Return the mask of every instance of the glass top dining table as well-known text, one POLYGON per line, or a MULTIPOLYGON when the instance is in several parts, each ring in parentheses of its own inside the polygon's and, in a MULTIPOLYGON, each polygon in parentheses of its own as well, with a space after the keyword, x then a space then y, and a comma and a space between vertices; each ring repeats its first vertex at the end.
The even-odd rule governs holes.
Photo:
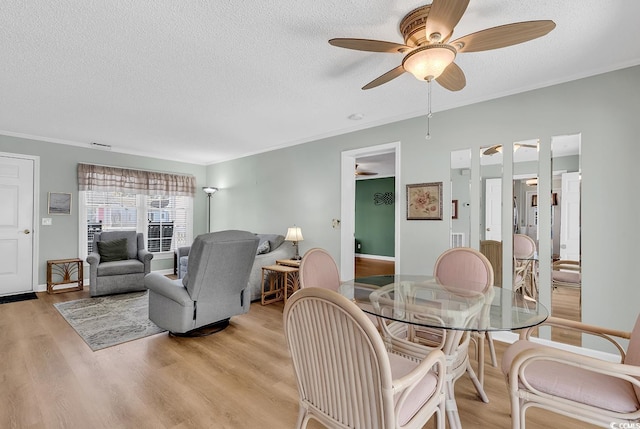
POLYGON ((466 371, 469 375, 482 401, 490 402, 483 388, 484 347, 478 347, 479 378, 474 372, 469 361, 467 350, 468 337, 472 331, 483 337, 487 332, 517 330, 537 325, 545 321, 549 315, 548 310, 541 304, 532 299, 512 290, 466 281, 462 284, 443 284, 432 276, 416 275, 384 275, 359 278, 341 283, 339 292, 352 300, 365 312, 386 320, 380 325, 383 336, 392 348, 419 359, 427 350, 413 344, 418 337, 410 333, 425 327, 443 331, 441 349, 447 358, 447 370, 450 374, 447 378, 445 388, 447 400, 445 406, 450 429, 462 429, 455 396, 454 381, 466 371), (405 325, 415 327, 397 336, 395 326, 405 325))
POLYGON ((484 292, 477 292, 485 289, 484 285, 475 285, 469 282, 456 285, 442 285, 433 276, 417 275, 383 275, 359 278, 341 283, 340 293, 350 298, 366 312, 386 319, 434 328, 442 328, 450 330, 491 331, 506 331, 522 329, 537 325, 545 321, 549 315, 547 308, 540 303, 520 293, 494 286, 490 287, 484 292), (473 319, 477 323, 468 323, 473 319), (481 317, 472 318, 473 314, 481 317), (424 317, 425 313, 432 317, 424 317))

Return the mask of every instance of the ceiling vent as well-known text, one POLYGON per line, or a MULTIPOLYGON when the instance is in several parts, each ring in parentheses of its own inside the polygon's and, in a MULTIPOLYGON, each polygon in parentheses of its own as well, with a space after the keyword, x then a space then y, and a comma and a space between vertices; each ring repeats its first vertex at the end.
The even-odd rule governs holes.
POLYGON ((92 146, 90 147, 97 149, 110 151, 111 149, 111 145, 104 144, 100 143, 93 142, 89 144, 92 146))

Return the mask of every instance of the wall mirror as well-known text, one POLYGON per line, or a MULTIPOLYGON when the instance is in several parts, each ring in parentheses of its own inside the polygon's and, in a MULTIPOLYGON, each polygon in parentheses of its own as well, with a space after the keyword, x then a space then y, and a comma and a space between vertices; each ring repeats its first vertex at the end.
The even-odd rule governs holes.
MULTIPOLYGON (((551 242, 552 268, 551 272, 552 298, 552 315, 578 321, 581 321, 581 217, 581 139, 579 133, 574 135, 554 136, 551 142, 552 169, 551 224, 552 233, 551 242)), ((553 340, 579 346, 581 345, 581 336, 570 331, 553 328, 551 335, 553 340)))
POLYGON ((490 261, 494 270, 494 284, 501 287, 503 282, 502 269, 503 265, 502 232, 502 205, 503 145, 494 145, 480 148, 480 226, 479 230, 480 250, 490 261))
POLYGON ((537 280, 538 266, 539 230, 538 226, 539 214, 538 200, 539 156, 539 143, 537 139, 519 142, 514 142, 512 146, 513 154, 513 217, 512 221, 513 231, 513 289, 538 300, 538 284, 537 280))
POLYGON ((451 169, 450 173, 451 189, 451 196, 450 247, 468 247, 470 242, 470 201, 471 157, 471 148, 451 152, 451 169))

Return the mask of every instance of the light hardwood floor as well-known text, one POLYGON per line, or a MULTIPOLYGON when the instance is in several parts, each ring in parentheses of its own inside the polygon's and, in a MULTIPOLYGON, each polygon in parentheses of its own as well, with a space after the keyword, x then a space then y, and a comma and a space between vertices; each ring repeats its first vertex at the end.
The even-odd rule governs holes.
POLYGON ((393 275, 395 272, 395 262, 368 258, 364 258, 356 256, 355 259, 355 278, 377 275, 393 275))
MULTIPOLYGON (((52 306, 54 302, 88 297, 88 290, 54 295, 38 294, 40 299, 0 305, 0 428, 92 428, 151 428, 155 429, 224 428, 280 429, 294 427, 297 415, 297 391, 291 364, 282 330, 282 303, 265 306, 253 302, 249 314, 234 317, 226 330, 208 337, 198 338, 173 338, 164 333, 94 352, 83 341, 52 306)), ((467 428, 510 428, 509 402, 503 377, 499 369, 486 365, 486 391, 491 401, 488 405, 479 401, 468 378, 464 376, 455 386, 463 426, 467 428)), ((548 412, 534 409, 528 412, 528 429, 584 427, 589 426, 548 412)), ((504 350, 504 344, 497 343, 499 354, 504 350)), ((320 424, 312 423, 309 428, 320 428, 320 424)), ((424 427, 434 427, 431 422, 424 427)))

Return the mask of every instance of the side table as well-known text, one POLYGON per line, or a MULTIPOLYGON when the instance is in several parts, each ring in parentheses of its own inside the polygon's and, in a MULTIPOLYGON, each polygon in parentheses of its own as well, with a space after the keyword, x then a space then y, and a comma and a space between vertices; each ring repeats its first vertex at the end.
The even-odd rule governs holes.
POLYGON ((288 296, 297 290, 299 286, 299 276, 297 276, 300 268, 282 265, 271 265, 262 267, 262 279, 261 302, 264 305, 283 300, 286 303, 288 296))
POLYGON ((301 260, 289 259, 285 259, 281 260, 276 260, 276 264, 278 265, 282 265, 287 266, 299 268, 301 263, 301 260))
POLYGON ((73 258, 69 259, 49 260, 47 262, 47 293, 52 294, 70 291, 78 291, 83 289, 83 260, 78 258, 73 258), (55 286, 73 284, 74 286, 56 289, 55 286))

